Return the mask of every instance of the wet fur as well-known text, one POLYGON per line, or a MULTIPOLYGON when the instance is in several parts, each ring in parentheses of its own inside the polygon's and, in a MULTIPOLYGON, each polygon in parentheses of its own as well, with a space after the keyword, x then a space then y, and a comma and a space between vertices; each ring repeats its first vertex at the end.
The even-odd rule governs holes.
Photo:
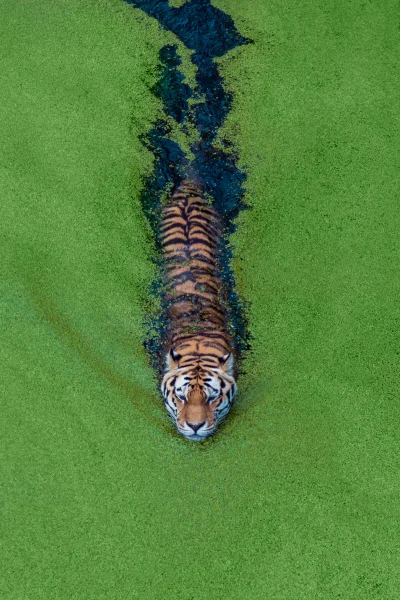
POLYGON ((166 350, 166 369, 161 386, 166 407, 181 433, 190 439, 202 439, 211 434, 222 417, 229 411, 236 388, 232 339, 228 331, 223 288, 219 274, 218 250, 222 229, 218 213, 203 199, 201 187, 197 182, 185 180, 181 183, 164 208, 159 230, 159 237, 164 260, 163 279, 167 309, 167 330, 164 346, 166 350), (201 426, 196 433, 188 423, 201 426))

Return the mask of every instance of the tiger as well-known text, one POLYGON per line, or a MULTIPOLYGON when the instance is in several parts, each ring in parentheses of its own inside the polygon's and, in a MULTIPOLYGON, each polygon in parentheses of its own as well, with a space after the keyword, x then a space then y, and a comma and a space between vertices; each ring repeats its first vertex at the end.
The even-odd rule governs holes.
POLYGON ((220 275, 219 253, 218 248, 221 240, 222 224, 218 212, 205 201, 202 184, 194 178, 182 180, 163 208, 158 233, 163 262, 162 275, 164 293, 166 330, 164 343, 165 369, 162 376, 161 389, 165 406, 179 433, 188 440, 195 441, 203 440, 214 433, 218 425, 229 411, 237 391, 235 350, 227 322, 226 300, 220 275))

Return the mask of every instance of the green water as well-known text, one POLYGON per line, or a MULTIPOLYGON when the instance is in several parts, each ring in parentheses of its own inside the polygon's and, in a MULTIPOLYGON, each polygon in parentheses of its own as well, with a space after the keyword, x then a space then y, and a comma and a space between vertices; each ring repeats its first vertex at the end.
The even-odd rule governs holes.
POLYGON ((235 106, 225 127, 240 149, 241 165, 248 165, 247 198, 253 209, 242 214, 234 239, 236 275, 240 291, 249 302, 253 351, 246 361, 238 401, 220 435, 199 445, 186 442, 171 429, 142 345, 148 286, 153 276, 151 233, 139 210, 140 175, 150 171, 153 157, 137 141, 162 108, 148 90, 155 78, 158 49, 174 39, 149 18, 118 0, 6 1, 1 6, 0 124, 1 248, 1 370, 3 447, 1 469, 3 516, 0 596, 5 600, 256 599, 280 600, 397 598, 399 546, 399 347, 398 204, 399 170, 399 11, 394 3, 275 2, 220 0, 214 3, 233 16, 240 31, 256 41, 220 61, 228 84, 235 92, 235 106))

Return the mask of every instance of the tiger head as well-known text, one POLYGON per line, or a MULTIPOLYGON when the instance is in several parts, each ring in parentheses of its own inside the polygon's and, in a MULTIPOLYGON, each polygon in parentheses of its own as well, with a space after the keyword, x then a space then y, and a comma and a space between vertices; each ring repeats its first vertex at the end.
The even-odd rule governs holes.
POLYGON ((179 366, 180 355, 173 350, 167 356, 167 367, 162 381, 161 388, 165 405, 175 424, 179 433, 189 440, 196 441, 203 440, 214 432, 218 424, 229 411, 232 405, 233 398, 237 391, 237 387, 233 374, 233 353, 228 353, 219 360, 219 364, 214 367, 205 367, 198 363, 185 366, 179 366))

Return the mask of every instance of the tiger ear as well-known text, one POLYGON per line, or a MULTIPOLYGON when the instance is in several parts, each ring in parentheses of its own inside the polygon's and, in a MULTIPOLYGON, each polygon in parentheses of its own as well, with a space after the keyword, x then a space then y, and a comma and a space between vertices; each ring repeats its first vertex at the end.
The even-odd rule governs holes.
POLYGON ((221 367, 227 374, 231 376, 233 375, 233 371, 234 359, 232 352, 230 352, 221 357, 220 360, 221 367))
POLYGON ((171 349, 166 356, 166 366, 168 370, 172 370, 176 368, 177 364, 181 357, 181 355, 175 351, 176 350, 171 349))

